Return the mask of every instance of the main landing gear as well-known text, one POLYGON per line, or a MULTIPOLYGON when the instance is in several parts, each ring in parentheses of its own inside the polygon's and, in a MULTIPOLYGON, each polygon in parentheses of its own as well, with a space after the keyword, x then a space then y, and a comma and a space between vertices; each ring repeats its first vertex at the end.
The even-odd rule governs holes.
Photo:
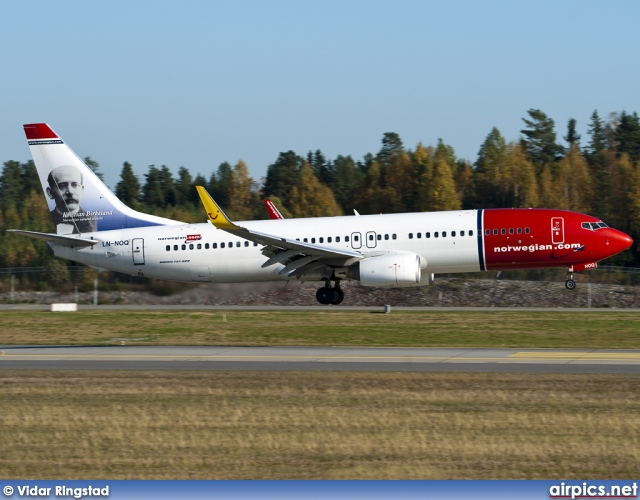
POLYGON ((328 304, 336 305, 340 304, 344 299, 344 292, 340 289, 340 280, 335 280, 335 286, 332 288, 330 284, 330 280, 328 278, 325 282, 325 286, 321 287, 316 293, 316 297, 319 302, 324 305, 330 305, 328 304))
POLYGON ((568 270, 567 274, 567 278, 565 282, 565 287, 569 290, 574 290, 576 286, 576 282, 573 279, 573 272, 568 270))

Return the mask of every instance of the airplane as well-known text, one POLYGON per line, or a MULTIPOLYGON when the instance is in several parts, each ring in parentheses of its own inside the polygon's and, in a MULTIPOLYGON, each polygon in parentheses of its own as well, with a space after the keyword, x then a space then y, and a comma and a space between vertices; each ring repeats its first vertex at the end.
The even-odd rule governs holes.
POLYGON ((203 186, 196 186, 209 221, 202 223, 188 224, 139 212, 124 205, 46 123, 24 124, 26 136, 56 228, 56 233, 10 230, 15 233, 46 241, 56 256, 100 269, 153 278, 186 282, 236 283, 292 280, 324 282, 315 295, 321 305, 340 304, 345 296, 340 284, 345 279, 367 287, 410 287, 431 284, 436 273, 458 273, 548 268, 567 268, 566 289, 575 289, 573 273, 596 268, 598 262, 630 248, 632 238, 594 217, 570 211, 550 209, 487 209, 291 219, 235 222, 228 218, 203 186))

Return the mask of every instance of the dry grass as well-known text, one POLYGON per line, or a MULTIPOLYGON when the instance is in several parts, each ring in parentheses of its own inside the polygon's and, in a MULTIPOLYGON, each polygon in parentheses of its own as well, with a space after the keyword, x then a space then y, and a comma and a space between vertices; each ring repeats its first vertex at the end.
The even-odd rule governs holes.
POLYGON ((177 372, 19 371, 0 371, 0 425, 3 431, 0 476, 6 479, 26 478, 163 479, 381 479, 386 478, 431 479, 449 478, 576 479, 588 477, 611 479, 636 478, 640 465, 640 385, 636 376, 589 375, 273 372, 177 372))

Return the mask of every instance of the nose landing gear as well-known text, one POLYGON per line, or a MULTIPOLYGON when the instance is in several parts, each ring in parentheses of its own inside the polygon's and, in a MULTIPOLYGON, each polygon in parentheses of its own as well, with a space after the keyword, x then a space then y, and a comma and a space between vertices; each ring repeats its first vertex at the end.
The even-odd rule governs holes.
POLYGON ((567 273, 567 278, 565 282, 565 287, 569 290, 574 290, 576 286, 576 282, 573 279, 573 274, 572 269, 574 268, 570 268, 570 269, 567 273))
POLYGON ((326 279, 325 282, 325 286, 321 287, 316 293, 316 297, 319 302, 324 305, 330 305, 328 304, 336 305, 340 304, 344 299, 344 292, 340 289, 340 280, 335 280, 335 286, 332 288, 330 284, 330 280, 326 279))

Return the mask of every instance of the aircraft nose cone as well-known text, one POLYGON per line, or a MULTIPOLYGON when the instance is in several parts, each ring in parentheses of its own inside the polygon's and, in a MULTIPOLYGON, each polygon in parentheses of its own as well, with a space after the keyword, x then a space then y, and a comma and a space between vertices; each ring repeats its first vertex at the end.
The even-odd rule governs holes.
POLYGON ((633 243, 633 241, 631 237, 623 233, 623 240, 624 248, 626 249, 630 248, 633 243))
POLYGON ((614 248, 616 252, 620 252, 625 250, 629 248, 633 243, 632 238, 626 234, 620 231, 616 231, 612 236, 612 243, 614 248))

